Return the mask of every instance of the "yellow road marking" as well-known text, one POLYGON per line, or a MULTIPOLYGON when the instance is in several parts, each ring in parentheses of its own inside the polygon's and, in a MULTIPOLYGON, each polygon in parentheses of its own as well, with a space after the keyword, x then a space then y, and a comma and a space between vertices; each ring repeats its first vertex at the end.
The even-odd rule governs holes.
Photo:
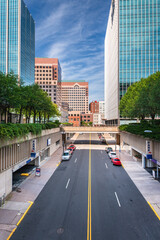
POLYGON ((29 201, 27 201, 31 204, 30 205, 25 212, 17 224, 17 227, 19 225, 29 210, 33 204, 33 202, 29 201))
POLYGON ((14 228, 6 240, 9 240, 13 234, 15 232, 16 228, 14 228))
POLYGON ((60 161, 57 165, 57 168, 61 163, 60 161))
POLYGON ((159 216, 152 206, 148 200, 147 202, 155 214, 160 221, 160 216, 159 216))
POLYGON ((90 142, 89 157, 89 163, 88 178, 88 209, 87 224, 87 240, 91 240, 92 238, 91 223, 91 133, 90 135, 90 142))
POLYGON ((29 173, 21 173, 21 176, 29 176, 29 173))
POLYGON ((121 162, 122 167, 124 168, 123 164, 121 162))
MULTIPOLYGON (((16 225, 18 226, 21 222, 29 210, 33 204, 33 202, 29 201, 27 202, 31 204, 29 206, 19 221, 16 225)), ((14 228, 6 240, 9 240, 17 228, 14 228)))

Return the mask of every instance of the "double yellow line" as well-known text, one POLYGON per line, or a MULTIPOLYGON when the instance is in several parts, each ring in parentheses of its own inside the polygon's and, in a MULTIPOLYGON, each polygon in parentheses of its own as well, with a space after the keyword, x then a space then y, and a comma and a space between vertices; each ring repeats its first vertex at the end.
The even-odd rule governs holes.
POLYGON ((88 178, 88 209, 87 224, 87 240, 91 240, 92 239, 92 235, 91 226, 92 228, 91 221, 91 133, 90 136, 90 142, 89 157, 89 163, 88 178))

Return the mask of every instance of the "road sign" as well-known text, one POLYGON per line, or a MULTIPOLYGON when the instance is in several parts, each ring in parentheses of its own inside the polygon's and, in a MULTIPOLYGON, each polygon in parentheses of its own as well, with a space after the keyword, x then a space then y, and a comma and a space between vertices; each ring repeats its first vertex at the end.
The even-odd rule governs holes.
POLYGON ((35 176, 36 175, 37 176, 41 176, 41 169, 37 167, 36 170, 35 176))
POLYGON ((152 159, 152 141, 147 140, 146 143, 146 158, 148 159, 152 159))

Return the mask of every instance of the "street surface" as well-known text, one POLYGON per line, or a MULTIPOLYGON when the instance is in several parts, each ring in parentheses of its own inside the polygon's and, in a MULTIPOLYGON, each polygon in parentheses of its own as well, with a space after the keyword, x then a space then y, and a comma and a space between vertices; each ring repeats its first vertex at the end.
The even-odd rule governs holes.
MULTIPOLYGON (((113 166, 105 151, 103 150, 84 149, 82 147, 74 152, 72 158, 68 161, 62 162, 52 176, 15 232, 12 236, 11 240, 87 240, 135 240, 139 239, 144 240, 152 240, 160 239, 160 222, 151 209, 143 197, 122 167, 113 166)), ((100 144, 97 134, 82 134, 77 138, 78 143, 85 141, 88 143, 100 144)))

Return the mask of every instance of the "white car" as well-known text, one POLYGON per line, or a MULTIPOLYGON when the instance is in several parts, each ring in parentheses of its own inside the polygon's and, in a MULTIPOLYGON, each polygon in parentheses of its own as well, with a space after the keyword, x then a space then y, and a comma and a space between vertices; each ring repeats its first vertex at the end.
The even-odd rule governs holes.
POLYGON ((116 157, 116 152, 109 152, 109 154, 108 154, 110 158, 116 158, 117 156, 116 157))
POLYGON ((71 150, 68 150, 64 151, 64 152, 62 156, 62 160, 69 160, 71 156, 70 151, 71 150))

